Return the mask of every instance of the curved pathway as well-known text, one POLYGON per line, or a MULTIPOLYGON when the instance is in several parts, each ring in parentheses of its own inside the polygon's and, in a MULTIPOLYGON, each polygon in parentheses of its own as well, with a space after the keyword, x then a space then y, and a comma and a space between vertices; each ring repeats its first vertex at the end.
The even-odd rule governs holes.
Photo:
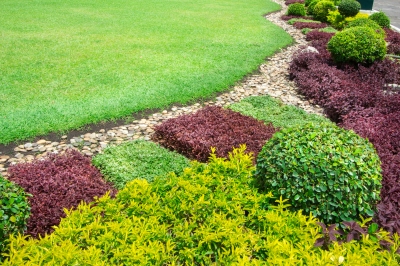
POLYGON ((70 148, 78 149, 83 153, 91 156, 100 152, 107 146, 137 139, 142 139, 149 140, 155 125, 159 124, 168 119, 184 114, 190 114, 207 105, 226 106, 239 101, 246 97, 251 96, 269 95, 273 97, 281 99, 284 103, 294 105, 299 107, 310 113, 323 114, 323 110, 319 106, 315 106, 296 93, 295 83, 288 79, 288 68, 292 58, 293 53, 299 49, 299 46, 307 44, 301 31, 296 29, 280 19, 280 16, 286 12, 287 8, 282 0, 275 0, 278 4, 282 5, 282 11, 266 15, 266 18, 281 27, 291 35, 295 39, 295 44, 278 52, 259 67, 259 73, 247 77, 242 81, 233 87, 231 91, 221 94, 213 101, 204 102, 182 107, 175 106, 168 110, 164 110, 158 113, 153 113, 144 119, 136 120, 129 124, 108 129, 105 128, 95 132, 89 132, 75 136, 63 136, 57 141, 53 141, 42 139, 36 142, 22 144, 14 148, 10 154, 0 154, 0 173, 7 178, 7 169, 10 164, 15 164, 21 162, 28 162, 42 157, 50 153, 58 153, 70 148))

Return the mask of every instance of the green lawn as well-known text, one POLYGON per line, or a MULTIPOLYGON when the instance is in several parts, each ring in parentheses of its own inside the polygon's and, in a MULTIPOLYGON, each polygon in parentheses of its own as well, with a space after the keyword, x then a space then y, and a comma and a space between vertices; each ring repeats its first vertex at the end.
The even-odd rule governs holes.
POLYGON ((0 144, 48 133, 64 131, 92 123, 125 116, 147 108, 163 107, 176 102, 184 103, 193 99, 209 96, 214 92, 223 91, 257 67, 265 58, 292 41, 288 34, 264 19, 262 15, 280 8, 277 4, 264 0, 148 0, 144 1, 138 0, 34 0, 30 1, 12 0, 2 0, 0 14, 0 144))

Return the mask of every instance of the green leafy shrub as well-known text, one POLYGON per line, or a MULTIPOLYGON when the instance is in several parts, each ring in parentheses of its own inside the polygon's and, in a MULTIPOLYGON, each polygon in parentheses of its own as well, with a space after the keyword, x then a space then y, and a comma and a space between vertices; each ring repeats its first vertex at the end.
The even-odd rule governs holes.
POLYGON ((291 105, 286 105, 279 100, 268 96, 257 96, 246 98, 239 102, 229 106, 230 109, 255 118, 262 121, 266 124, 272 123, 274 127, 285 128, 302 125, 312 122, 317 123, 329 122, 329 120, 321 116, 307 113, 301 109, 291 105))
POLYGON ((305 16, 306 14, 306 13, 305 9, 304 4, 298 3, 294 3, 296 4, 290 4, 288 7, 288 12, 287 10, 288 15, 305 16))
POLYGON ((305 0, 304 4, 306 8, 307 7, 308 7, 313 0, 305 0))
POLYGON ((383 59, 386 53, 386 43, 383 36, 372 29, 367 27, 352 27, 354 28, 349 28, 335 34, 330 40, 327 47, 333 58, 338 63, 348 62, 355 63, 373 63, 374 61, 383 59))
POLYGON ((319 29, 320 32, 333 33, 339 32, 334 28, 332 27, 327 27, 325 28, 319 29))
POLYGON ((343 29, 345 25, 345 18, 344 16, 340 14, 338 10, 331 10, 333 11, 329 11, 327 17, 327 22, 333 27, 339 30, 343 29))
POLYGON ((27 220, 30 214, 30 208, 27 197, 30 195, 26 194, 22 188, 12 182, 9 181, 0 175, 0 260, 1 262, 2 255, 1 254, 7 249, 8 239, 10 235, 18 233, 22 233, 26 230, 27 220))
POLYGON ((374 21, 367 18, 358 18, 348 23, 345 27, 345 28, 360 27, 367 27, 372 29, 377 33, 381 34, 384 38, 385 34, 385 31, 374 21))
POLYGON ((173 173, 163 178, 156 178, 152 184, 144 180, 133 180, 113 200, 106 196, 90 204, 81 204, 77 211, 68 211, 67 216, 53 234, 38 240, 27 239, 20 237, 12 237, 12 248, 4 265, 177 265, 339 265, 396 265, 397 249, 399 242, 396 238, 391 252, 381 251, 379 244, 368 238, 363 238, 358 242, 338 244, 330 244, 329 251, 314 247, 315 241, 325 235, 320 233, 315 218, 286 210, 288 206, 283 199, 277 200, 277 206, 272 204, 271 195, 260 194, 250 185, 253 168, 251 157, 244 153, 244 147, 231 153, 228 160, 217 158, 213 153, 207 166, 196 162, 177 178, 173 173))
POLYGON ((99 154, 93 158, 92 163, 98 168, 104 176, 106 180, 112 182, 116 188, 121 189, 125 187, 126 183, 138 178, 144 179, 150 182, 157 176, 163 176, 169 172, 173 172, 179 175, 183 170, 183 169, 189 166, 189 160, 183 156, 175 152, 173 152, 161 147, 157 144, 147 141, 138 140, 136 141, 128 142, 117 146, 106 148, 102 154, 99 154))
POLYGON ((336 8, 333 2, 332 1, 328 1, 324 0, 319 2, 314 6, 313 10, 313 14, 315 19, 322 22, 326 22, 327 20, 328 12, 331 11, 336 10, 336 8))
POLYGON ((361 4, 357 1, 353 0, 343 0, 339 3, 338 8, 338 10, 341 15, 345 17, 351 17, 356 16, 359 12, 361 8, 361 4))
POLYGON ((318 2, 323 1, 321 0, 312 0, 309 4, 307 10, 307 14, 311 15, 315 14, 313 12, 313 10, 315 6, 318 2))
POLYGON ((374 21, 378 24, 383 28, 390 28, 390 20, 388 16, 383 12, 376 12, 378 13, 374 13, 368 17, 369 19, 374 21))
POLYGON ((374 214, 375 205, 379 199, 379 193, 381 186, 381 175, 380 160, 374 149, 373 145, 353 132, 342 129, 331 123, 329 124, 313 124, 285 129, 277 133, 264 146, 257 159, 257 168, 255 174, 256 182, 261 190, 267 192, 272 191, 273 195, 277 197, 281 196, 288 199, 292 210, 303 210, 306 214, 312 212, 314 216, 326 223, 336 223, 346 220, 357 219, 361 216, 370 216, 374 214))
POLYGON ((294 18, 289 20, 286 22, 290 25, 292 25, 296 22, 305 22, 318 23, 318 21, 307 19, 298 18, 294 18))

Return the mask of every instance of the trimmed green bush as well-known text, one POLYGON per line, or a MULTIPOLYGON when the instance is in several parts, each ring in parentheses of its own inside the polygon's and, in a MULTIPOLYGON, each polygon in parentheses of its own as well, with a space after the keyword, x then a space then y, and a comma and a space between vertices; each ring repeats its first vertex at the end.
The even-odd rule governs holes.
POLYGON ((305 9, 304 4, 298 3, 293 3, 295 4, 290 4, 288 7, 288 12, 287 10, 288 15, 303 16, 307 15, 305 9))
POLYGON ((285 129, 277 133, 265 144, 257 159, 257 168, 255 172, 255 179, 261 191, 272 192, 275 197, 287 198, 292 210, 302 210, 306 215, 310 212, 325 223, 338 223, 344 220, 357 220, 361 216, 365 217, 374 215, 375 206, 379 199, 382 178, 379 158, 372 144, 351 131, 344 130, 331 123, 329 124, 313 124, 285 129))
POLYGON ((0 262, 2 258, 2 253, 6 251, 8 247, 8 239, 10 235, 19 233, 23 233, 26 229, 27 224, 27 220, 30 214, 30 208, 27 197, 31 195, 25 193, 23 189, 14 183, 9 181, 0 175, 0 262))
POLYGON ((319 2, 314 6, 313 11, 314 18, 322 22, 327 22, 327 20, 328 12, 336 10, 336 8, 333 2, 331 1, 326 1, 324 0, 319 2))
POLYGON ((396 265, 398 239, 394 243, 394 250, 390 252, 382 251, 379 243, 368 238, 363 238, 358 242, 329 245, 329 251, 314 247, 315 241, 323 236, 319 231, 315 218, 286 210, 288 206, 284 199, 277 200, 277 204, 272 204, 271 194, 259 194, 257 189, 249 185, 253 171, 252 158, 244 153, 244 147, 232 153, 228 161, 212 155, 207 166, 196 162, 179 177, 172 174, 149 183, 145 180, 133 180, 113 200, 106 196, 89 205, 82 203, 76 211, 68 211, 67 216, 53 234, 38 240, 15 237, 11 239, 13 248, 3 266, 18 265, 290 265, 339 265, 344 262, 344 265, 396 265))
POLYGON ((367 18, 358 18, 348 23, 345 27, 345 28, 360 27, 367 27, 372 29, 377 33, 382 34, 380 35, 385 36, 385 32, 381 27, 381 26, 376 23, 376 22, 367 18))
POLYGON ((377 12, 372 14, 368 17, 369 19, 374 21, 383 28, 390 28, 390 20, 388 16, 383 12, 377 12))
POLYGON ((304 4, 306 8, 307 7, 308 7, 313 0, 305 0, 304 4))
POLYGON ((345 62, 369 64, 374 62, 374 61, 383 59, 386 53, 386 43, 383 36, 372 29, 367 27, 352 27, 337 33, 332 37, 328 43, 327 47, 333 58, 338 63, 343 63, 345 62))
POLYGON ((229 106, 230 109, 255 118, 262 121, 266 124, 272 123, 274 127, 285 128, 302 125, 312 122, 313 123, 318 123, 329 122, 329 120, 321 116, 307 113, 301 109, 291 105, 286 105, 279 100, 268 96, 256 96, 246 98, 239 102, 229 106))
POLYGON ((99 154, 93 158, 92 163, 99 168, 106 180, 112 182, 116 188, 121 189, 125 187, 126 183, 135 179, 144 179, 150 182, 157 176, 162 176, 170 172, 174 172, 175 174, 179 174, 183 172, 183 169, 189 166, 189 160, 183 156, 175 152, 172 152, 152 142, 140 140, 129 142, 116 146, 106 148, 103 153, 99 154))
POLYGON ((353 0, 343 0, 339 3, 338 8, 338 10, 341 15, 345 17, 351 17, 356 16, 359 12, 361 8, 361 4, 357 1, 353 0))

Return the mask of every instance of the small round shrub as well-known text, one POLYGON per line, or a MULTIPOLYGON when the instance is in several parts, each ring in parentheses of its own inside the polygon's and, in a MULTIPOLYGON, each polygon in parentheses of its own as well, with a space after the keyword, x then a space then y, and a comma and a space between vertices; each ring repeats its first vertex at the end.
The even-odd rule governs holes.
POLYGON ((317 20, 323 22, 327 22, 327 20, 328 12, 336 10, 336 8, 333 2, 325 0, 318 2, 314 7, 313 11, 314 17, 317 20))
POLYGON ((374 21, 383 28, 390 28, 390 20, 388 16, 383 12, 378 12, 373 14, 368 17, 369 19, 374 21))
POLYGON ((261 191, 267 193, 271 192, 277 198, 282 197, 288 200, 292 210, 303 210, 305 214, 311 213, 326 223, 336 223, 346 220, 359 219, 359 215, 366 216, 372 216, 379 198, 379 194, 381 186, 381 174, 380 161, 373 145, 353 132, 338 127, 332 124, 323 123, 321 124, 310 124, 284 129, 274 135, 264 146, 257 158, 257 167, 254 175, 256 183, 261 191))
POLYGON ((4 252, 9 235, 17 233, 22 233, 25 231, 27 224, 27 220, 30 214, 30 209, 27 198, 29 194, 26 194, 22 188, 0 176, 0 262, 1 260, 1 253, 4 252))
POLYGON ((382 34, 380 35, 385 36, 385 31, 374 21, 367 18, 359 18, 357 19, 352 21, 348 23, 345 27, 345 28, 360 27, 367 27, 372 29, 377 33, 382 34))
POLYGON ((305 0, 304 3, 307 8, 313 0, 305 0))
POLYGON ((386 53, 386 43, 383 36, 372 29, 367 27, 352 27, 337 33, 332 37, 328 43, 327 47, 333 59, 338 63, 356 63, 369 64, 374 62, 374 61, 383 59, 386 53))
POLYGON ((290 4, 288 7, 288 15, 305 16, 306 14, 304 4, 298 3, 294 3, 296 4, 290 4))
POLYGON ((323 0, 313 0, 313 2, 312 0, 308 6, 307 11, 307 13, 310 15, 314 15, 314 12, 313 12, 315 5, 319 2, 323 0))
POLYGON ((338 8, 338 10, 341 15, 345 17, 351 17, 356 16, 359 12, 361 8, 361 4, 357 1, 353 0, 343 0, 339 3, 338 8))

